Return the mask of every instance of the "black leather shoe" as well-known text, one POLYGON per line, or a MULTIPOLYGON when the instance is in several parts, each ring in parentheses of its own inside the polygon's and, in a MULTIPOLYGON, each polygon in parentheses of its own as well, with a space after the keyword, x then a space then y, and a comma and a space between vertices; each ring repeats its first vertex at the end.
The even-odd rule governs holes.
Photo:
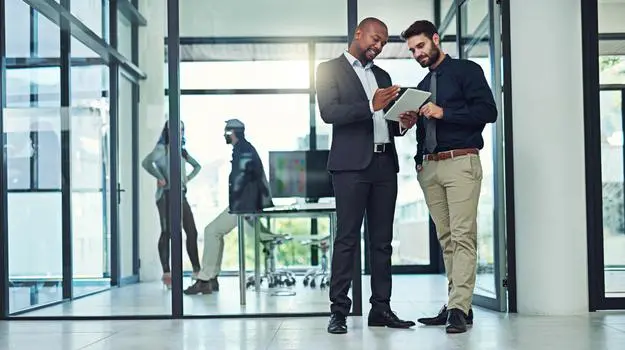
MULTIPOLYGON (((425 325, 432 326, 442 326, 446 324, 448 316, 448 313, 446 305, 444 305, 436 316, 427 318, 420 318, 416 321, 425 325)), ((467 317, 466 318, 466 322, 469 326, 473 324, 473 312, 471 308, 467 317)))
POLYGON ((467 325, 466 321, 467 315, 465 315, 463 311, 453 308, 455 309, 449 309, 448 314, 446 325, 446 333, 463 333, 467 331, 467 325))
POLYGON ((331 315, 328 327, 327 329, 328 333, 335 334, 343 334, 347 333, 346 317, 343 315, 339 313, 336 312, 331 315))
POLYGON ((415 326, 415 322, 411 321, 402 320, 398 318, 394 312, 390 311, 378 311, 372 309, 368 316, 368 326, 373 327, 405 328, 409 328, 415 326))
POLYGON ((219 291, 219 283, 216 277, 208 281, 211 283, 211 287, 212 291, 219 291))
POLYGON ((186 295, 207 294, 211 294, 212 292, 211 283, 208 281, 196 280, 196 282, 185 290, 182 292, 186 295))

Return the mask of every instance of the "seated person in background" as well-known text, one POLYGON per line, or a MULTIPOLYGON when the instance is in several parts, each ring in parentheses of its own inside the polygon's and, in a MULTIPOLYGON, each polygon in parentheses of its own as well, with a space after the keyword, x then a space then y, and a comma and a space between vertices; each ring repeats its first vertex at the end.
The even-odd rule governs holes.
MULTIPOLYGON (((263 165, 255 148, 246 140, 244 135, 245 127, 243 123, 237 119, 226 120, 225 132, 224 136, 227 143, 233 145, 232 160, 232 167, 229 178, 229 208, 223 212, 204 229, 204 248, 202 260, 202 269, 198 275, 195 283, 183 292, 188 295, 197 294, 209 294, 220 289, 217 278, 221 268, 224 246, 224 236, 233 230, 237 225, 237 213, 254 213, 273 206, 272 199, 263 165)), ((246 232, 253 232, 253 228, 246 219, 246 232)))

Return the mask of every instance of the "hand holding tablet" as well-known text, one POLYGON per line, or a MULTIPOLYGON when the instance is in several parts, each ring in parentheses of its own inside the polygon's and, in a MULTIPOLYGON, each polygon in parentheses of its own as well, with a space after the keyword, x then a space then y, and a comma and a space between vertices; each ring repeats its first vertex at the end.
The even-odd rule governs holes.
POLYGON ((404 119, 413 117, 413 113, 406 113, 409 112, 414 112, 415 117, 421 106, 432 96, 430 92, 414 89, 407 89, 405 92, 386 113, 384 119, 401 122, 404 119))

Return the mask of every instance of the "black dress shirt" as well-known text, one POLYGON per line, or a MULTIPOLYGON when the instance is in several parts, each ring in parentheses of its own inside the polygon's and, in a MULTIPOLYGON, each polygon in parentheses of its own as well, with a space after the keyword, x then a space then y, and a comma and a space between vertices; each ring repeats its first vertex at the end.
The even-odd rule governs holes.
MULTIPOLYGON (((436 104, 443 109, 443 118, 437 120, 436 131, 437 145, 435 153, 457 149, 472 148, 482 149, 484 145, 482 133, 487 123, 494 123, 497 118, 497 110, 493 95, 484 75, 482 68, 475 62, 468 60, 455 59, 447 55, 438 67, 434 70, 429 72, 425 78, 419 83, 417 88, 424 91, 429 91, 431 74, 437 74, 437 83, 436 104)), ((417 152, 415 159, 417 165, 421 164, 423 159, 425 142, 425 128, 424 117, 420 116, 417 122, 417 152)))

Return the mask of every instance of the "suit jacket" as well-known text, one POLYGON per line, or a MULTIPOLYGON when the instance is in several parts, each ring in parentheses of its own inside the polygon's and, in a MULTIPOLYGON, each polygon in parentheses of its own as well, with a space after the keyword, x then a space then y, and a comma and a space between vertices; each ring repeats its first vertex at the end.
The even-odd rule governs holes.
MULTIPOLYGON (((370 109, 368 97, 357 74, 345 56, 342 56, 320 64, 317 71, 316 88, 318 103, 321 117, 324 122, 332 125, 332 142, 327 167, 330 172, 363 170, 369 166, 373 156, 374 133, 373 126, 373 114, 370 109)), ((395 166, 395 172, 399 171, 398 159, 393 136, 401 136, 398 122, 387 121, 395 166)), ((391 86, 392 82, 388 73, 373 64, 372 69, 379 88, 385 88, 391 86)), ((391 107, 390 103, 385 110, 391 107)))

